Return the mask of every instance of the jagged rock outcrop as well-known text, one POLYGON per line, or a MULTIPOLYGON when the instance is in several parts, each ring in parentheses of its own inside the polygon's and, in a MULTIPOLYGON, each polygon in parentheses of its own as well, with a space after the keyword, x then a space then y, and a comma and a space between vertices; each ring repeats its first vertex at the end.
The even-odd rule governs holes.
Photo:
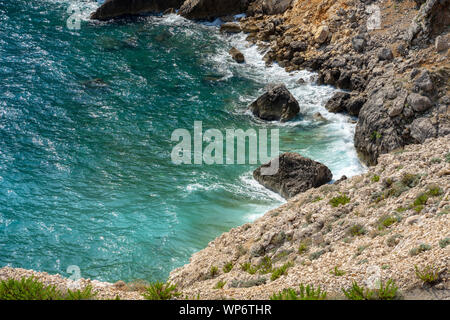
POLYGON ((274 121, 278 120, 282 122, 288 121, 294 118, 300 111, 300 107, 298 102, 295 98, 289 91, 284 84, 279 84, 277 85, 269 85, 266 92, 254 102, 249 107, 252 113, 258 118, 269 121, 274 121))
POLYGON ((218 17, 241 13, 246 11, 249 1, 247 0, 223 0, 219 1, 213 0, 186 0, 180 8, 179 14, 189 19, 198 20, 210 20, 218 17))
POLYGON ((179 8, 183 4, 184 0, 107 0, 104 4, 97 9, 91 16, 91 19, 100 20, 107 20, 118 17, 128 15, 137 15, 145 13, 152 13, 161 12, 171 8, 179 8))
POLYGON ((331 181, 332 179, 332 173, 326 166, 320 163, 304 157, 296 153, 284 153, 276 159, 269 163, 262 166, 254 171, 253 176, 260 184, 273 191, 278 193, 282 196, 287 199, 291 198, 300 193, 308 190, 312 188, 316 188, 331 181), (262 168, 273 167, 273 161, 278 161, 279 169, 275 175, 262 175, 262 168))
POLYGON ((261 14, 272 15, 284 13, 291 5, 293 2, 293 0, 257 0, 252 2, 249 6, 247 13, 250 15, 261 14))
POLYGON ((237 48, 233 47, 234 48, 231 48, 229 52, 233 59, 234 60, 239 63, 244 63, 245 61, 245 57, 242 52, 240 52, 237 48))

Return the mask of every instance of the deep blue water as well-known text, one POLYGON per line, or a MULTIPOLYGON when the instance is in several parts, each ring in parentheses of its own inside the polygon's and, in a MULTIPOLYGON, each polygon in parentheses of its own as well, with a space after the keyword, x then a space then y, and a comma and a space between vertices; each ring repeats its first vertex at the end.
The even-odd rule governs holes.
POLYGON ((303 72, 288 74, 277 66, 265 69, 261 52, 246 43, 244 35, 222 36, 217 27, 192 23, 176 16, 146 17, 118 22, 88 22, 87 15, 97 6, 96 2, 35 0, 0 1, 0 267, 7 265, 66 275, 68 265, 79 265, 82 276, 108 281, 144 279, 149 280, 165 279, 172 269, 188 262, 189 257, 223 232, 252 220, 282 203, 283 199, 256 184, 250 175, 255 165, 201 166, 172 164, 170 156, 172 148, 171 133, 178 128, 192 129, 194 121, 203 121, 204 128, 280 128, 282 151, 295 151, 328 165, 338 179, 343 173, 351 176, 364 170, 357 158, 352 139, 354 127, 345 116, 330 114, 322 107, 334 90, 309 83, 303 86, 295 83, 301 76, 309 81, 310 74, 303 72), (302 115, 287 124, 263 123, 254 119, 246 110, 247 105, 261 94, 266 84, 284 81, 299 100, 302 108, 302 115), (69 30, 66 25, 69 4, 83 5, 81 30, 69 30), (237 65, 227 53, 232 44, 242 50, 247 58, 247 65, 237 65), (319 111, 331 121, 325 124, 315 121, 311 115, 319 111))

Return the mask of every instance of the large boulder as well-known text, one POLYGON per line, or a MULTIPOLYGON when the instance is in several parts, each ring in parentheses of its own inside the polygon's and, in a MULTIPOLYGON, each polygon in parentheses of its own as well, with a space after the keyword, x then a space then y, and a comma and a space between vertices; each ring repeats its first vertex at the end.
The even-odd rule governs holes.
POLYGON ((257 117, 264 120, 271 121, 280 120, 278 121, 285 122, 291 120, 300 112, 300 107, 298 102, 288 90, 284 84, 279 84, 277 85, 270 85, 266 93, 265 93, 254 102, 249 107, 253 114, 257 117))
POLYGON ((189 19, 198 20, 211 20, 218 17, 241 13, 241 12, 245 12, 248 6, 248 0, 219 0, 221 1, 213 0, 186 0, 179 10, 179 14, 189 19))
POLYGON ((312 188, 316 188, 331 181, 332 179, 332 173, 326 166, 320 163, 304 157, 296 153, 283 153, 279 158, 271 161, 279 161, 279 171, 274 175, 262 175, 261 170, 263 168, 273 167, 272 162, 264 165, 254 171, 253 175, 254 179, 267 188, 278 193, 282 196, 287 199, 291 198, 300 193, 308 190, 312 188))
POLYGON ((247 13, 248 15, 263 14, 270 15, 281 14, 285 12, 292 4, 293 0, 256 0, 250 3, 247 13))
POLYGON ((161 12, 170 8, 179 8, 183 4, 184 0, 108 0, 101 6, 91 15, 91 19, 102 20, 107 20, 118 17, 128 15, 137 15, 145 13, 154 13, 161 12))

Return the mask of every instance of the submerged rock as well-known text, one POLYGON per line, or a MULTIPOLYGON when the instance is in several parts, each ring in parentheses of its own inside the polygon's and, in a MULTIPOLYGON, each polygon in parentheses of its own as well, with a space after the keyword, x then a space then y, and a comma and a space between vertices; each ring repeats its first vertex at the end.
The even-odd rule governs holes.
POLYGON ((282 122, 288 121, 294 118, 300 111, 300 107, 298 102, 288 90, 284 84, 270 85, 266 93, 265 93, 250 105, 250 109, 255 116, 261 119, 269 121, 278 120, 282 122))
POLYGON ((332 173, 326 166, 320 163, 304 157, 296 153, 284 153, 278 158, 279 164, 279 169, 276 175, 261 175, 261 168, 270 167, 272 162, 264 165, 254 171, 253 176, 260 184, 273 191, 278 193, 282 196, 287 199, 291 198, 300 193, 312 188, 316 188, 329 182, 332 180, 332 173))
POLYGON ((91 19, 100 20, 107 20, 118 17, 128 15, 137 15, 145 13, 153 13, 162 12, 168 9, 175 8, 179 8, 183 4, 184 0, 132 0, 134 1, 126 0, 107 0, 104 4, 97 9, 91 16, 91 19))
POLYGON ((243 63, 245 62, 245 58, 244 56, 237 48, 233 47, 232 47, 229 52, 232 57, 235 61, 239 63, 243 63))

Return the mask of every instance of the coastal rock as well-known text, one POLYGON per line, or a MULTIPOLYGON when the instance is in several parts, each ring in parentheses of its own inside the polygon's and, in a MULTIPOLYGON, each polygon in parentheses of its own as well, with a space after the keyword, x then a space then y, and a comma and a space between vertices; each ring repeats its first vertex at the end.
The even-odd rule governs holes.
POLYGON ((257 14, 275 15, 284 13, 292 4, 293 0, 256 0, 251 2, 248 8, 247 13, 249 16, 253 16, 257 14))
POLYGON ((360 111, 366 100, 363 96, 355 94, 351 94, 344 92, 338 92, 326 103, 325 107, 329 112, 338 113, 346 112, 352 116, 358 116, 360 111))
POLYGON ((431 100, 427 97, 416 93, 412 93, 408 96, 407 101, 410 106, 411 106, 414 111, 419 112, 423 112, 431 108, 432 104, 431 100))
POLYGON ((441 36, 437 36, 439 37, 436 37, 435 44, 436 51, 441 53, 447 51, 449 47, 449 42, 448 37, 441 36))
POLYGON ((292 119, 300 112, 300 108, 299 104, 292 94, 288 90, 284 84, 270 85, 266 93, 265 93, 254 102, 249 107, 253 114, 257 117, 264 120, 271 121, 278 120, 282 122, 288 121, 292 119))
POLYGON ((437 133, 437 129, 434 127, 429 118, 417 118, 419 119, 415 119, 411 125, 411 135, 414 139, 420 143, 424 143, 428 138, 431 138, 436 137, 437 133))
POLYGON ((186 0, 182 5, 179 10, 179 14, 186 18, 196 20, 211 20, 218 17, 226 16, 240 13, 246 11, 248 5, 247 1, 239 0, 223 0, 219 1, 213 0, 186 0))
POLYGON ((394 57, 391 49, 389 48, 383 48, 379 50, 378 56, 379 60, 384 61, 388 61, 393 59, 394 57))
POLYGON ((316 32, 314 38, 315 42, 319 44, 323 44, 328 38, 329 34, 329 30, 328 26, 320 26, 316 32))
POLYGON ((245 58, 244 56, 237 48, 233 47, 232 47, 229 52, 232 57, 235 61, 239 63, 243 63, 245 62, 245 58))
POLYGON ((300 193, 312 188, 316 188, 331 181, 332 179, 332 173, 326 166, 320 163, 304 157, 296 153, 284 153, 278 158, 279 164, 279 169, 277 174, 273 175, 261 175, 261 168, 268 167, 272 164, 270 163, 262 166, 254 171, 253 176, 260 184, 273 191, 278 193, 282 196, 287 199, 291 198, 300 193))
POLYGON ((91 16, 91 19, 100 20, 107 20, 118 17, 128 15, 137 15, 147 13, 153 13, 162 12, 168 9, 173 8, 179 8, 183 4, 184 0, 135 0, 131 1, 127 0, 107 0, 104 4, 97 9, 91 16))
POLYGON ((226 33, 239 33, 241 32, 241 28, 239 24, 237 23, 232 22, 228 22, 223 24, 222 24, 220 28, 220 31, 226 33))

